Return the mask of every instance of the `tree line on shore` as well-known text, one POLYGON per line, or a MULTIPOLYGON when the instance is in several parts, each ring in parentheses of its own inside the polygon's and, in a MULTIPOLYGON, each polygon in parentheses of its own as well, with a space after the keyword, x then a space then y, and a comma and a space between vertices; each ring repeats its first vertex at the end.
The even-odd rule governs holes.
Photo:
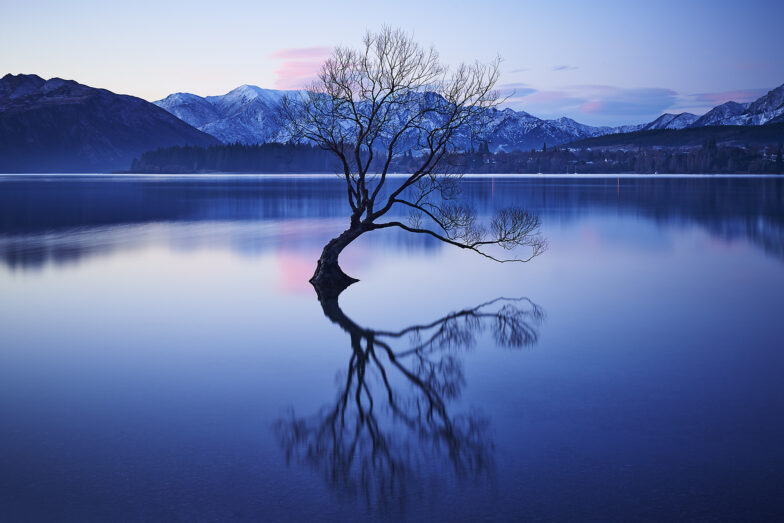
MULTIPOLYGON (((615 174, 627 173, 650 174, 658 173, 679 174, 784 174, 784 161, 782 157, 782 146, 735 146, 717 145, 715 141, 707 141, 699 147, 681 148, 574 148, 566 146, 549 147, 544 143, 542 149, 491 153, 485 143, 468 152, 454 152, 449 155, 449 162, 455 172, 473 173, 560 174, 615 174)), ((311 145, 270 143, 258 145, 249 145, 236 143, 206 147, 182 146, 162 148, 145 153, 133 161, 130 171, 136 173, 212 173, 216 172, 239 173, 327 173, 342 172, 342 166, 334 154, 311 145)), ((416 154, 409 151, 394 158, 392 171, 404 173, 412 172, 416 164, 416 154)))

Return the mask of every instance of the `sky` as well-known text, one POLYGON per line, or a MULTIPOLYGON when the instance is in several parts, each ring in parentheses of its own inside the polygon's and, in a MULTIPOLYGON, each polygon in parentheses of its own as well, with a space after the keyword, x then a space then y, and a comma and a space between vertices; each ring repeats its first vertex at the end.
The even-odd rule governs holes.
POLYGON ((296 88, 306 85, 334 45, 357 46, 365 30, 388 25, 409 31, 422 44, 435 46, 446 64, 503 57, 499 88, 508 96, 507 105, 543 118, 566 116, 591 125, 617 125, 647 122, 666 112, 690 111, 699 114, 725 101, 750 101, 784 83, 784 1, 660 0, 655 2, 629 1, 536 1, 488 0, 468 2, 449 1, 345 2, 232 0, 228 2, 146 0, 116 2, 111 0, 55 1, 45 0, 3 1, 0 23, 0 74, 35 73, 45 78, 61 77, 154 101, 174 92, 189 92, 204 96, 223 94, 240 85, 250 84, 268 88, 296 88))

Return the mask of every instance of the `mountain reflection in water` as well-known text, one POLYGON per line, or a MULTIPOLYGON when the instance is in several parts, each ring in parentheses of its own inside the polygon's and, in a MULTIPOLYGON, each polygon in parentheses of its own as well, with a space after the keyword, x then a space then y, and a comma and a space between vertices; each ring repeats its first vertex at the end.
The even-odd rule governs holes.
MULTIPOLYGON (((141 245, 161 238, 185 246, 221 243, 234 250, 250 254, 272 248, 283 241, 300 250, 316 250, 345 226, 345 196, 340 181, 331 177, 146 177, 58 178, 0 176, 0 260, 12 267, 33 268, 48 263, 69 263, 92 254, 141 245)), ((632 216, 664 225, 697 225, 717 238, 727 241, 744 238, 770 255, 784 260, 784 179, 743 177, 731 178, 680 177, 648 178, 469 178, 464 181, 464 197, 483 215, 515 203, 539 215, 544 222, 576 220, 585 214, 632 216)), ((413 251, 446 248, 436 240, 399 231, 385 231, 368 241, 413 251)))

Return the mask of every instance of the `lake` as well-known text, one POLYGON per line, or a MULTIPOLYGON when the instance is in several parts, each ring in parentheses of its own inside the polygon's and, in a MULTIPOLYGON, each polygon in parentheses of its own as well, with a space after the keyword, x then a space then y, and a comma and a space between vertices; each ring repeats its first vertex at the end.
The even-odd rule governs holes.
POLYGON ((483 214, 518 204, 539 215, 549 250, 526 264, 501 264, 405 231, 376 231, 357 240, 340 257, 345 272, 361 280, 339 296, 340 321, 326 315, 308 281, 323 244, 347 226, 344 183, 327 176, 1 176, 0 191, 0 518, 4 521, 359 521, 364 520, 461 521, 579 520, 594 521, 772 521, 784 516, 784 179, 741 177, 505 177, 464 179, 464 197, 483 214))

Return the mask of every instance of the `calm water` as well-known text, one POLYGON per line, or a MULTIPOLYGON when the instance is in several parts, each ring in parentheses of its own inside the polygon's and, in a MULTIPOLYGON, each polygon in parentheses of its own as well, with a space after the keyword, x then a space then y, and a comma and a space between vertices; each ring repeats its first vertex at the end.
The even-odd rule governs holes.
POLYGON ((386 231, 362 238, 342 255, 344 270, 361 281, 340 296, 340 322, 325 316, 308 281, 322 245, 345 226, 343 185, 332 178, 205 178, 15 177, 0 177, 0 521, 94 521, 504 520, 783 520, 784 504, 784 180, 743 178, 605 179, 506 178, 466 180, 465 196, 484 213, 515 203, 540 214, 550 250, 529 264, 499 264, 423 238, 386 231))

